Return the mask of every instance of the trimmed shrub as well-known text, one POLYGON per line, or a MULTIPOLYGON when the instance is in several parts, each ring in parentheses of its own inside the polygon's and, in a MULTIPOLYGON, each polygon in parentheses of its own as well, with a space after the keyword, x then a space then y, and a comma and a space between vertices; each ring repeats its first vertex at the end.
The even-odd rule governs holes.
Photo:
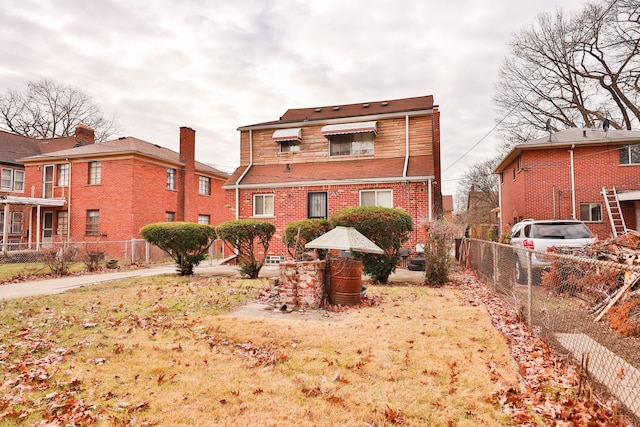
POLYGON ((283 241, 287 248, 288 253, 292 258, 297 259, 305 252, 305 245, 328 231, 332 228, 328 220, 324 219, 304 219, 302 220, 294 221, 286 225, 284 232, 283 241))
POLYGON ((400 251, 401 245, 409 240, 409 232, 413 230, 412 220, 409 214, 400 209, 369 206, 363 206, 352 208, 347 208, 340 211, 331 216, 330 221, 333 226, 342 226, 353 227, 386 252, 382 255, 361 253, 354 253, 354 256, 363 259, 363 271, 372 277, 373 283, 387 283, 390 274, 394 272, 401 258, 400 251))
POLYGON ((276 229, 274 225, 270 222, 246 219, 241 219, 224 222, 216 227, 216 232, 218 237, 232 245, 236 249, 238 256, 238 261, 240 268, 240 273, 252 279, 257 278, 259 273, 265 262, 270 240, 275 233, 276 229), (256 257, 256 246, 258 246, 263 255, 260 260, 256 257))
POLYGON ((206 254, 216 235, 215 229, 213 226, 188 222, 162 222, 146 225, 140 231, 142 237, 148 242, 157 246, 169 255, 176 263, 179 275, 188 276, 193 275, 193 268, 206 258, 206 254))

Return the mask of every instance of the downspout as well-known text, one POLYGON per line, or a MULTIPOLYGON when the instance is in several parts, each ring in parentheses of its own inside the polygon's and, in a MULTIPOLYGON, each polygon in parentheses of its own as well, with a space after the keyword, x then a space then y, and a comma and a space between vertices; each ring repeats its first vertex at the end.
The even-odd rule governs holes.
POLYGON ((428 185, 428 217, 429 221, 432 221, 432 217, 433 217, 432 213, 433 209, 432 192, 433 180, 429 178, 428 185))
POLYGON ((252 166, 253 162, 252 136, 252 129, 249 130, 250 160, 248 165, 236 182, 235 185, 235 198, 236 212, 235 219, 239 219, 239 185, 240 183, 249 171, 252 166))
POLYGON ((405 158, 403 172, 403 177, 407 177, 408 166, 409 160, 409 117, 407 114, 405 117, 405 158))
POLYGON ((570 151, 570 164, 571 186, 571 198, 572 218, 576 220, 576 209, 575 202, 576 204, 575 193, 575 180, 574 157, 574 145, 572 145, 570 151))
POLYGON ((70 231, 72 222, 71 219, 71 209, 72 187, 72 162, 69 161, 69 167, 68 188, 67 213, 67 241, 70 241, 70 231))

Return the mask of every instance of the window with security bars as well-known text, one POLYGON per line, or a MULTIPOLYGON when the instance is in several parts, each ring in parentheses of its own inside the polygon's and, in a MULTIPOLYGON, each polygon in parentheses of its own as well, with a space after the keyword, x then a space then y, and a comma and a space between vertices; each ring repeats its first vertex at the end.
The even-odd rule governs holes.
POLYGON ((64 236, 68 234, 68 211, 58 211, 57 214, 57 235, 62 236, 64 236))
POLYGON ((100 234, 99 231, 100 215, 99 210, 87 210, 86 229, 86 235, 94 236, 100 234))
POLYGON ((308 204, 308 218, 319 218, 326 219, 328 214, 327 201, 327 192, 310 192, 307 194, 308 204))

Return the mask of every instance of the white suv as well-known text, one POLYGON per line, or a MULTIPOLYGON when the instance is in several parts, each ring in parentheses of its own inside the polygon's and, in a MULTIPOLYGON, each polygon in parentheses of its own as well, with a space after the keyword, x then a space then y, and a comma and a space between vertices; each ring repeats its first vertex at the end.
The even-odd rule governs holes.
MULTIPOLYGON (((592 243, 596 240, 593 234, 583 222, 575 220, 538 220, 528 219, 515 224, 507 236, 513 246, 534 251, 531 255, 531 268, 544 268, 550 264, 550 259, 539 252, 545 252, 551 247, 568 248, 569 250, 583 247, 592 243)), ((517 253, 515 269, 517 283, 526 283, 526 260, 527 252, 519 250, 517 253)))

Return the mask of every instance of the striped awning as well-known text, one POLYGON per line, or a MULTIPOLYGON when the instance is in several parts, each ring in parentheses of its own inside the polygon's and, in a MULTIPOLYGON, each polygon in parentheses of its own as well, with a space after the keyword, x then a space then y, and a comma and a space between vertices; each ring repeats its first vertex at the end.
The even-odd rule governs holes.
POLYGON ((286 129, 281 129, 277 130, 273 133, 272 137, 275 142, 296 141, 301 141, 302 128, 288 128, 286 129))
POLYGON ((328 125, 322 127, 321 132, 324 136, 343 134, 359 133, 370 132, 376 133, 377 129, 377 121, 369 121, 367 122, 363 122, 351 123, 328 125))

